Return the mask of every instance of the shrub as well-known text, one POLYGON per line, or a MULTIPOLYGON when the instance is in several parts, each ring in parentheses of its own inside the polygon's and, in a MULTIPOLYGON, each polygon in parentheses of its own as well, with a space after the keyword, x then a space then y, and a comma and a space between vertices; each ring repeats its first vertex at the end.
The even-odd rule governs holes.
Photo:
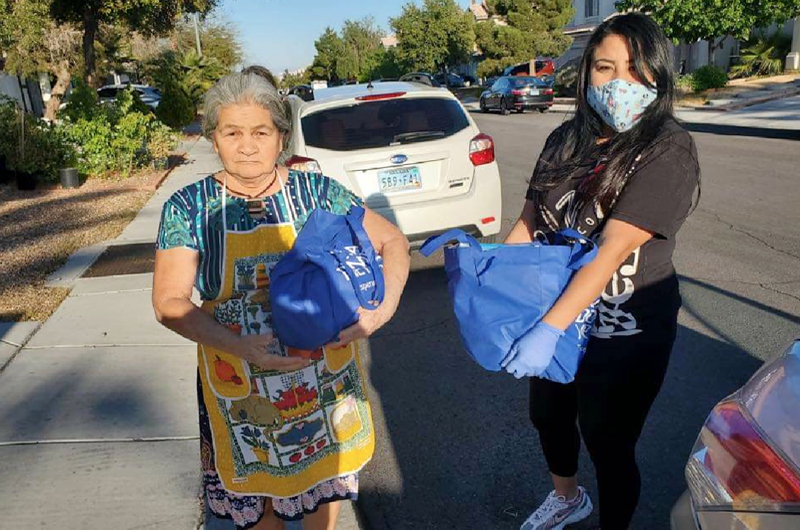
POLYGON ((178 141, 177 135, 167 126, 157 120, 153 120, 150 125, 149 138, 147 144, 147 150, 151 159, 156 167, 164 167, 170 152, 177 147, 178 141))
POLYGON ((97 91, 86 84, 81 78, 75 81, 76 85, 70 93, 67 99, 65 108, 59 112, 59 117, 68 119, 72 121, 77 121, 82 118, 89 119, 99 110, 97 91))
POLYGON ((32 115, 22 114, 15 101, 5 98, 0 101, 0 153, 6 157, 8 168, 21 172, 37 174, 45 180, 55 182, 58 177, 58 169, 69 166, 74 161, 75 153, 72 144, 64 138, 61 130, 32 115))
POLYGON ((722 88, 726 86, 727 82, 727 75, 724 70, 712 65, 708 65, 701 67, 694 72, 692 78, 693 88, 695 92, 701 92, 710 89, 722 88))
POLYGON ((691 74, 686 74, 678 77, 677 85, 679 89, 686 90, 694 90, 694 76, 691 74))
POLYGON ((160 121, 173 128, 181 128, 189 124, 194 120, 196 113, 196 109, 190 97, 175 83, 169 83, 162 89, 162 97, 156 110, 156 115, 160 121))
POLYGON ((129 176, 134 169, 143 167, 148 164, 155 158, 166 156, 174 144, 167 141, 172 133, 168 127, 159 121, 131 90, 119 91, 115 103, 103 105, 96 104, 96 108, 75 120, 66 119, 62 125, 63 135, 67 142, 76 146, 78 167, 82 172, 101 177, 117 171, 124 176, 129 176))

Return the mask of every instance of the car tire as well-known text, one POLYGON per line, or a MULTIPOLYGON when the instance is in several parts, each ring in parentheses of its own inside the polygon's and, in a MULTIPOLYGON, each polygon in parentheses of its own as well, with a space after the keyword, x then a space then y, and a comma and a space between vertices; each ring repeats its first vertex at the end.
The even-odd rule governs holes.
POLYGON ((504 116, 508 116, 510 112, 505 99, 502 99, 500 105, 501 114, 504 116))
POLYGON ((480 98, 479 107, 480 105, 480 111, 484 113, 488 113, 489 110, 488 109, 486 106, 486 104, 484 98, 480 98))
POLYGON ((538 109, 540 113, 544 114, 546 112, 549 110, 547 107, 543 107, 538 109))
POLYGON ((517 113, 522 114, 526 111, 525 110, 523 107, 519 107, 521 108, 517 109, 517 113))

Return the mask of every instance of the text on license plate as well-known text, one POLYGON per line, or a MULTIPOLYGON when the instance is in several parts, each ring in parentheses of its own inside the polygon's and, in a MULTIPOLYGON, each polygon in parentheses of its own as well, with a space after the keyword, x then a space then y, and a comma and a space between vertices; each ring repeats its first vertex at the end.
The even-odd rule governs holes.
POLYGON ((398 168, 389 170, 379 171, 378 175, 380 191, 394 191, 410 189, 417 189, 421 187, 421 179, 419 169, 415 166, 410 167, 398 168))

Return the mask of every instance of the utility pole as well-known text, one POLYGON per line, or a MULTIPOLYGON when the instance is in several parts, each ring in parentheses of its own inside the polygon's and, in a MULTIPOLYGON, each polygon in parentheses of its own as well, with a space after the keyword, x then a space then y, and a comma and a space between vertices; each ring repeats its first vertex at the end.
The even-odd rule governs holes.
POLYGON ((202 57, 202 53, 200 37, 199 32, 199 17, 198 13, 194 13, 194 26, 196 41, 197 52, 200 57, 202 57))

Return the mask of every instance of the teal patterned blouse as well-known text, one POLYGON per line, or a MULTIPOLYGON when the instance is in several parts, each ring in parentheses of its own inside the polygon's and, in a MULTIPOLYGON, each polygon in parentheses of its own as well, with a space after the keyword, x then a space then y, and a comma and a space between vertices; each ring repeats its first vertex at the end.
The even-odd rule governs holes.
MULTIPOLYGON (((203 300, 213 300, 218 295, 222 283, 221 272, 223 263, 224 239, 222 217, 222 186, 210 176, 176 191, 168 200, 163 207, 157 243, 157 249, 186 248, 198 251, 200 259, 195 281, 195 285, 203 300)), ((290 198, 296 218, 295 228, 299 231, 312 211, 317 208, 339 214, 347 214, 354 205, 361 206, 363 201, 337 181, 317 173, 307 173, 290 170, 285 189, 264 199, 266 214, 262 219, 254 220, 249 213, 244 199, 228 195, 226 207, 227 226, 229 231, 248 231, 259 225, 288 222, 286 195, 290 198)))

